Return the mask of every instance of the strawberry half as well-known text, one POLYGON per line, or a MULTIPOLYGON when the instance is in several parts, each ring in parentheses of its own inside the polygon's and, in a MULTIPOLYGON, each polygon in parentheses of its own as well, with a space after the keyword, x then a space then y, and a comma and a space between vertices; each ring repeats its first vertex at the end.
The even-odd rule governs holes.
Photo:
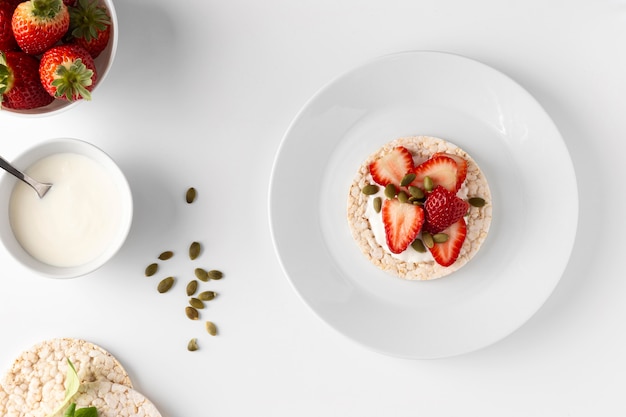
POLYGON ((449 190, 449 191, 457 192, 457 164, 455 160, 445 155, 438 154, 432 157, 414 168, 413 172, 416 176, 411 185, 416 186, 425 191, 424 180, 426 176, 430 177, 433 182, 434 186, 440 185, 449 190))
POLYGON ((93 59, 85 49, 77 45, 62 45, 53 47, 44 53, 40 61, 39 73, 42 85, 51 96, 71 101, 82 99, 91 100, 91 92, 95 86, 97 79, 97 72, 93 59))
POLYGON ((100 5, 98 0, 78 0, 76 7, 69 7, 70 15, 70 24, 69 31, 72 43, 78 44, 87 50, 94 59, 107 47, 111 33, 111 21, 106 7, 100 5))
POLYGON ((461 187, 466 178, 468 166, 467 161, 463 158, 457 155, 446 153, 436 153, 432 156, 446 156, 452 158, 456 162, 457 166, 457 176, 456 191, 458 191, 461 187))
POLYGON ((387 199, 383 202, 382 209, 382 216, 386 237, 387 244, 391 252, 397 254, 403 252, 416 238, 421 229, 424 219, 424 211, 420 206, 408 203, 403 203, 395 198, 393 199, 387 199))
POLYGON ((19 4, 16 8, 12 17, 12 28, 18 46, 25 52, 32 55, 39 55, 59 41, 65 34, 69 28, 70 18, 68 9, 62 0, 29 0, 19 4))
POLYGON ((414 166, 412 155, 409 150, 402 146, 398 146, 385 155, 370 164, 369 169, 374 181, 380 185, 385 186, 389 184, 393 184, 399 186, 403 178, 407 173, 411 172, 414 166))
POLYGON ((459 197, 453 192, 449 191, 442 186, 437 186, 428 196, 424 204, 425 216, 425 220, 424 229, 431 233, 439 233, 463 217, 469 211, 469 203, 459 197))
POLYGON ((462 218, 441 232, 448 235, 448 241, 441 243, 434 243, 433 247, 429 249, 435 261, 442 266, 447 267, 453 264, 457 259, 459 255, 466 236, 467 229, 465 220, 462 218))
POLYGON ((0 101, 3 107, 13 109, 22 109, 20 110, 42 107, 51 103, 54 99, 45 90, 41 84, 39 76, 39 61, 34 57, 20 51, 8 51, 4 52, 0 51, 0 101))

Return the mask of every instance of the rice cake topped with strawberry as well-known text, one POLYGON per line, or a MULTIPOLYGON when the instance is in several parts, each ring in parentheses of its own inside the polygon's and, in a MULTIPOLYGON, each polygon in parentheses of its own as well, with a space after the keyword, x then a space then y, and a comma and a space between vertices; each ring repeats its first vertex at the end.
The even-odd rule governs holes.
POLYGON ((445 140, 429 136, 412 136, 393 140, 368 157, 360 167, 350 187, 347 208, 348 221, 354 238, 364 255, 376 266, 401 278, 409 280, 432 280, 446 276, 459 269, 475 256, 487 236, 491 224, 492 212, 491 193, 485 176, 474 160, 464 150, 445 140))

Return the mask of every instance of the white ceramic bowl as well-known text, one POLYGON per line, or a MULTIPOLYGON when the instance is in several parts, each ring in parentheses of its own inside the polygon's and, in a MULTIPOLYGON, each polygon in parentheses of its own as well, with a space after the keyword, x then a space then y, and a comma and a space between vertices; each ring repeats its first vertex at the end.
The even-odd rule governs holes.
POLYGON ((125 241, 131 226, 133 214, 133 203, 131 191, 127 181, 123 173, 116 164, 107 154, 97 147, 82 140, 66 138, 47 140, 35 146, 26 151, 11 162, 17 169, 26 170, 36 162, 45 157, 61 153, 74 153, 86 156, 102 165, 110 176, 118 191, 122 202, 121 217, 118 230, 114 234, 104 252, 94 259, 78 266, 62 267, 54 266, 43 262, 35 258, 24 249, 16 237, 11 226, 9 203, 14 187, 20 181, 4 171, 0 176, 0 201, 4 202, 0 206, 0 239, 9 253, 17 260, 30 269, 48 277, 59 278, 73 278, 89 273, 99 268, 112 258, 122 246, 125 241))
MULTIPOLYGON (((118 22, 115 8, 112 0, 100 0, 101 4, 105 5, 108 9, 111 20, 111 33, 109 42, 107 46, 94 60, 98 75, 97 81, 92 93, 92 101, 97 99, 97 91, 100 85, 107 76, 115 58, 118 41, 118 22)), ((2 108, 1 111, 19 116, 32 117, 38 117, 51 116, 65 111, 85 101, 86 100, 78 100, 71 102, 59 99, 55 99, 53 102, 46 106, 33 109, 21 110, 2 108)))

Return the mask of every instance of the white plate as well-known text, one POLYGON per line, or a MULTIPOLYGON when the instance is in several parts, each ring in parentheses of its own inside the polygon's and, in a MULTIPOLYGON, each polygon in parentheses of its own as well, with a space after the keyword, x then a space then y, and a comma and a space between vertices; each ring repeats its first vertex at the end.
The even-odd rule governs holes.
POLYGON ((578 197, 574 169, 561 136, 546 112, 522 87, 496 70, 468 58, 440 52, 410 52, 381 57, 343 75, 324 87, 305 105, 286 132, 275 159, 269 192, 269 214, 273 241, 282 267, 300 297, 328 324, 352 340, 381 353, 408 358, 434 358, 462 354, 488 346, 515 331, 535 313, 553 291, 568 262, 576 232, 578 216, 578 197), (347 190, 362 161, 386 142, 405 135, 430 135, 447 139, 465 149, 485 172, 493 195, 493 219, 490 232, 478 255, 460 271, 442 279, 426 282, 404 281, 378 269, 366 260, 351 237, 346 217, 347 190))

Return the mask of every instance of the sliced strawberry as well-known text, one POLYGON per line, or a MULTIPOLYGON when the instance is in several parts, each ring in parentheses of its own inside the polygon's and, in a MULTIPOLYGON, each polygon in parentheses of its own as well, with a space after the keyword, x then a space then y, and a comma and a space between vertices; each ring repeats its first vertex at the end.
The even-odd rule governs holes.
POLYGON ((448 241, 441 243, 434 243, 433 247, 429 249, 433 257, 438 264, 445 267, 452 265, 457 259, 459 255, 466 236, 467 227, 464 219, 462 218, 441 232, 448 235, 448 241))
POLYGON ((385 186, 389 184, 393 184, 399 186, 401 181, 406 174, 412 171, 413 167, 414 167, 412 155, 409 150, 401 146, 395 148, 385 155, 370 164, 369 169, 374 181, 380 185, 385 186))
POLYGON ((454 159, 444 155, 439 155, 431 157, 431 158, 415 167, 413 171, 416 176, 411 185, 416 186, 425 191, 424 179, 427 175, 433 182, 434 186, 440 185, 451 191, 456 192, 457 176, 457 164, 454 159))
POLYGON ((466 178, 468 166, 467 161, 463 158, 459 156, 454 154, 444 153, 437 153, 432 156, 446 156, 452 158, 456 162, 457 166, 457 177, 456 190, 458 191, 461 187, 466 178))
POLYGON ((393 199, 387 199, 383 202, 382 211, 382 217, 385 230, 387 244, 391 252, 397 254, 403 252, 414 241, 421 229, 424 219, 424 211, 420 206, 408 203, 403 203, 395 198, 393 199))
POLYGON ((431 233, 439 233, 463 217, 467 212, 469 208, 469 203, 460 198, 453 192, 449 191, 442 186, 437 186, 428 196, 424 204, 425 216, 425 220, 424 229, 431 233))

